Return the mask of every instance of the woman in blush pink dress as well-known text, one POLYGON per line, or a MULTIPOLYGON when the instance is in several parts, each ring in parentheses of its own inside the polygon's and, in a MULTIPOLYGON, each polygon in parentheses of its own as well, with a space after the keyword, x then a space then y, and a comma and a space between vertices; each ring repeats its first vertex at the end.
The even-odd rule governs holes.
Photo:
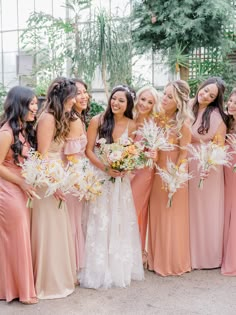
MULTIPOLYGON (((229 275, 236 276, 236 253, 235 249, 236 237, 236 198, 235 194, 236 180, 236 175, 233 171, 233 167, 236 163, 236 156, 234 153, 232 163, 232 167, 224 167, 225 191, 225 195, 224 204, 225 208, 224 227, 224 237, 223 258, 221 272, 224 275, 229 275)), ((233 90, 231 94, 227 103, 227 107, 229 116, 229 124, 228 133, 235 135, 236 133, 236 90, 233 90)))
MULTIPOLYGON (((224 212, 224 188, 223 167, 218 165, 217 170, 211 170, 208 177, 204 181, 203 189, 199 189, 198 185, 200 178, 200 174, 198 168, 198 161, 192 159, 189 164, 189 171, 193 173, 194 177, 189 183, 190 228, 190 238, 191 260, 193 269, 207 269, 220 267, 222 262, 223 238, 224 212)), ((215 139, 218 144, 224 144, 226 129, 227 117, 223 110, 223 95, 225 87, 223 82, 220 78, 212 77, 205 81, 199 88, 192 104, 192 108, 195 118, 195 120, 191 128, 192 136, 192 144, 197 147, 201 141, 208 142, 215 139)))
MULTIPOLYGON (((32 250, 32 258, 34 271, 35 285, 37 296, 41 299, 50 299, 66 297, 74 291, 76 278, 75 254, 70 221, 65 201, 60 209, 58 209, 58 204, 59 200, 65 200, 65 197, 59 189, 53 196, 45 197, 46 187, 38 187, 37 192, 41 199, 35 199, 33 204, 31 236, 32 250)), ((37 130, 37 137, 38 151, 47 159, 53 161, 62 159, 63 153, 64 142, 69 133, 69 112, 75 102, 75 98, 77 91, 76 85, 73 81, 63 77, 58 77, 50 85, 48 89, 46 101, 43 109, 38 119, 37 130)))
POLYGON ((33 129, 33 125, 38 107, 36 98, 33 92, 28 88, 17 86, 9 90, 4 106, 4 112, 0 119, 0 218, 0 298, 9 302, 14 299, 18 298, 21 303, 28 304, 33 304, 37 303, 34 285, 30 240, 30 211, 26 207, 27 197, 33 198, 34 188, 27 184, 21 175, 21 168, 19 165, 27 155, 30 146, 35 147, 36 143, 36 137, 33 129))
MULTIPOLYGON (((86 116, 85 116, 89 109, 88 105, 89 97, 87 90, 87 86, 82 80, 78 79, 72 79, 76 82, 77 90, 76 102, 72 109, 71 115, 70 130, 65 142, 64 150, 64 154, 68 157, 72 155, 78 158, 85 158, 85 150, 87 142, 85 127, 85 122, 86 116)), ((80 202, 77 197, 68 194, 66 197, 66 201, 71 224, 76 256, 76 268, 78 273, 80 269, 84 267, 84 237, 82 227, 82 219, 83 201, 80 202)))
MULTIPOLYGON (((188 195, 188 182, 174 194, 172 206, 167 209, 168 193, 163 187, 163 183, 160 175, 155 174, 150 197, 149 214, 148 260, 148 268, 153 271, 162 276, 175 275, 180 275, 191 270, 189 240, 189 218, 188 195)), ((160 168, 165 168, 168 160, 170 160, 178 166, 184 163, 187 171, 187 165, 186 161, 187 153, 184 148, 191 140, 191 134, 190 127, 193 117, 188 105, 189 95, 189 85, 184 81, 178 80, 168 84, 165 88, 162 100, 162 107, 166 116, 160 118, 159 122, 160 126, 168 128, 170 132, 169 136, 170 142, 177 145, 173 151, 158 151, 158 159, 157 163, 160 168)))
MULTIPOLYGON (((143 254, 143 259, 145 263, 146 261, 147 252, 145 250, 146 237, 148 216, 148 208, 149 198, 151 190, 154 174, 154 168, 149 168, 147 167, 137 171, 132 179, 131 184, 134 201, 138 219, 141 242, 143 254)), ((159 96, 155 88, 150 86, 146 86, 137 91, 137 99, 136 104, 134 109, 135 121, 138 129, 143 124, 145 120, 154 119, 155 115, 158 110, 159 100, 159 96)), ((138 141, 140 140, 140 136, 136 134, 135 140, 138 141)))

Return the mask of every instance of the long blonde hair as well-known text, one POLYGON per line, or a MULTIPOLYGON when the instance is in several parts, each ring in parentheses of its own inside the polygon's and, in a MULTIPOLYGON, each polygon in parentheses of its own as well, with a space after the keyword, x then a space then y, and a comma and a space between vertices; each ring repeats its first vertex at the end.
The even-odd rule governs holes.
POLYGON ((160 111, 160 97, 157 91, 154 87, 147 85, 139 89, 136 94, 136 99, 134 107, 134 117, 137 117, 138 113, 137 107, 139 100, 139 99, 142 94, 143 93, 147 91, 150 92, 153 97, 155 102, 152 110, 151 115, 155 116, 156 113, 160 111))
POLYGON ((178 132, 180 131, 186 121, 190 124, 194 121, 194 117, 191 109, 189 105, 189 98, 190 88, 187 82, 183 80, 177 80, 172 82, 168 83, 166 87, 171 86, 173 87, 173 92, 174 100, 175 100, 177 104, 176 117, 176 128, 178 132))

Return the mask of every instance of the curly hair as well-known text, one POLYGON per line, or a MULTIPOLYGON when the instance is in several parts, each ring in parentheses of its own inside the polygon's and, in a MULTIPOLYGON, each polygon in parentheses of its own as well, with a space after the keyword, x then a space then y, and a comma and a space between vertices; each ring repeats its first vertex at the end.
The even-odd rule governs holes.
POLYGON ((210 116, 212 112, 216 109, 218 109, 221 116, 226 126, 228 126, 228 120, 227 116, 224 112, 223 105, 224 102, 223 97, 225 89, 225 84, 223 80, 221 78, 217 77, 210 77, 210 78, 203 82, 198 89, 195 97, 193 101, 193 105, 192 108, 195 119, 193 125, 196 121, 198 116, 199 109, 198 96, 200 90, 211 84, 216 84, 216 85, 218 89, 218 93, 216 97, 206 108, 202 116, 202 119, 200 127, 198 129, 198 133, 201 134, 207 134, 210 127, 210 116))
POLYGON ((186 121, 190 123, 194 122, 194 117, 192 112, 189 106, 189 100, 190 88, 187 82, 183 80, 178 80, 168 83, 166 87, 171 86, 173 87, 173 96, 175 101, 177 105, 176 114, 176 128, 178 132, 179 132, 186 121))
POLYGON ((54 137, 54 141, 61 142, 59 141, 64 140, 69 133, 70 129, 69 128, 69 124, 70 114, 66 112, 64 107, 67 101, 75 97, 77 92, 77 90, 75 82, 67 78, 63 77, 59 77, 54 79, 50 85, 47 92, 46 100, 44 106, 41 111, 40 114, 43 112, 47 112, 53 115, 55 119, 55 129, 56 129, 54 137))
MULTIPOLYGON (((235 120, 233 116, 233 115, 228 114, 228 129, 229 133, 231 130, 232 132, 234 128, 233 127, 235 120)), ((228 99, 230 99, 234 94, 236 97, 236 88, 234 88, 231 92, 228 99)), ((228 106, 227 108, 227 113, 228 111, 228 106)))
POLYGON ((24 137, 25 141, 29 143, 31 147, 36 148, 36 133, 34 127, 35 122, 30 122, 24 121, 29 111, 29 106, 35 95, 34 93, 29 87, 15 86, 8 92, 6 99, 3 106, 4 110, 3 114, 0 118, 0 127, 2 127, 7 121, 13 133, 13 142, 11 146, 13 153, 14 164, 19 164, 19 156, 26 158, 23 154, 23 144, 19 137, 20 132, 24 137))
POLYGON ((127 100, 127 107, 124 113, 124 116, 128 118, 133 119, 133 112, 134 102, 136 95, 135 91, 128 86, 126 85, 119 85, 115 87, 114 87, 109 98, 107 108, 102 117, 98 130, 99 138, 105 138, 107 141, 107 143, 113 143, 114 141, 112 134, 115 126, 114 115, 111 108, 111 101, 113 96, 116 92, 120 91, 124 92, 127 100))

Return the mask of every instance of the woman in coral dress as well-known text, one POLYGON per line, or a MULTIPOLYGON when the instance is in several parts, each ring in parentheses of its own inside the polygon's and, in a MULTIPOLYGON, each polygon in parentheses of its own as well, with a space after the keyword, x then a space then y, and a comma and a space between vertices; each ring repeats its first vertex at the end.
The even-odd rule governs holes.
MULTIPOLYGON (((223 166, 217 166, 217 170, 210 170, 209 176, 204 181, 203 189, 199 189, 198 185, 200 178, 200 173, 198 169, 198 161, 192 159, 189 164, 189 171, 193 173, 194 177, 189 183, 190 228, 190 244, 192 269, 207 269, 220 267, 222 262, 223 238, 224 212, 224 189, 223 166)), ((224 84, 222 80, 218 78, 212 77, 205 81, 199 88, 192 104, 192 108, 195 118, 194 122, 191 129, 192 135, 192 144, 197 147, 201 141, 206 142, 214 140, 219 144, 224 144, 226 129, 227 116, 223 112, 223 102, 224 84)))
MULTIPOLYGON (((180 275, 191 270, 189 240, 189 218, 188 195, 188 182, 174 194, 172 206, 167 208, 168 198, 168 193, 163 187, 163 183, 161 177, 157 174, 155 174, 150 197, 149 231, 148 248, 148 269, 154 271, 161 276, 176 275, 180 275)), ((157 163, 160 168, 165 168, 168 160, 170 160, 179 166, 184 162, 187 173, 187 164, 186 162, 187 152, 183 149, 191 140, 190 124, 192 116, 188 106, 189 91, 189 85, 184 81, 178 80, 168 84, 165 88, 162 103, 162 107, 166 116, 161 118, 165 125, 157 120, 158 124, 163 127, 170 128, 170 132, 169 136, 172 143, 178 145, 173 151, 166 152, 162 151, 158 151, 158 159, 157 163)))
MULTIPOLYGON (((154 175, 154 168, 145 167, 147 168, 141 169, 136 171, 134 176, 131 181, 131 185, 139 226, 143 256, 143 261, 146 262, 147 253, 145 249, 148 215, 148 210, 149 198, 152 186, 154 175)), ((159 103, 159 96, 157 92, 153 87, 149 86, 145 86, 137 92, 137 99, 134 111, 136 126, 138 129, 143 124, 145 120, 154 119, 156 112, 157 114, 159 103)), ((135 141, 139 141, 141 140, 139 135, 136 134, 135 141)))
MULTIPOLYGON (((74 291, 74 285, 76 281, 76 277, 75 254, 70 221, 65 201, 59 209, 58 206, 59 200, 65 200, 65 196, 59 190, 53 196, 45 197, 46 187, 37 188, 37 194, 42 198, 39 200, 34 200, 32 214, 32 230, 31 234, 32 248, 32 255, 36 292, 39 299, 50 299, 66 297, 74 291)), ((74 82, 62 77, 54 80, 49 87, 46 102, 43 110, 38 120, 37 131, 38 151, 49 160, 58 160, 62 159, 64 141, 68 134, 69 130, 69 120, 66 115, 66 111, 70 111, 75 101, 77 90, 74 82)))
MULTIPOLYGON (((224 199, 224 238, 223 257, 221 271, 222 275, 229 275, 236 276, 236 253, 235 249, 236 237, 236 197, 235 193, 236 181, 236 175, 233 171, 233 167, 236 163, 236 156, 234 153, 232 163, 232 167, 224 167, 225 198, 224 199)), ((233 90, 231 94, 227 103, 227 107, 229 116, 229 124, 228 133, 233 135, 235 138, 236 134, 236 90, 233 90)), ((230 151, 235 149, 230 147, 230 151)), ((230 134, 229 137, 230 140, 230 134)))
POLYGON ((17 163, 22 163, 28 152, 30 145, 35 147, 36 139, 32 122, 34 122, 37 110, 37 100, 33 92, 28 88, 18 86, 11 89, 8 94, 4 106, 4 112, 0 119, 0 224, 0 298, 9 302, 14 299, 18 298, 21 303, 28 304, 33 304, 37 302, 34 285, 30 240, 30 210, 26 207, 27 197, 33 198, 33 194, 34 188, 26 184, 21 174, 21 168, 17 163))
POLYGON ((101 138, 105 138, 108 143, 117 142, 121 137, 126 140, 131 135, 135 129, 135 124, 132 119, 132 115, 134 96, 134 92, 127 86, 122 85, 114 88, 109 99, 107 108, 104 114, 98 115, 92 118, 88 130, 88 142, 86 153, 90 160, 98 169, 105 181, 103 185, 103 189, 102 194, 93 201, 89 202, 86 210, 88 213, 85 247, 85 268, 83 268, 80 277, 80 282, 81 286, 89 288, 108 288, 112 286, 119 287, 125 287, 130 285, 131 280, 142 280, 144 276, 142 261, 140 240, 136 214, 130 183, 129 176, 123 172, 120 172, 107 166, 98 158, 97 153, 96 141, 101 138), (110 181, 111 177, 115 178, 114 182, 110 181))
MULTIPOLYGON (((85 150, 87 143, 87 138, 85 128, 85 124, 86 114, 89 109, 88 105, 89 97, 87 90, 87 86, 82 80, 76 79, 72 80, 76 82, 77 90, 76 102, 72 109, 71 115, 70 128, 70 132, 67 137, 65 143, 64 149, 64 153, 68 158, 71 156, 75 157, 78 159, 85 157, 85 150)), ((66 196, 66 201, 71 224, 73 237, 76 256, 76 269, 78 274, 80 269, 84 267, 84 238, 82 226, 82 211, 84 206, 84 202, 77 199, 79 198, 72 195, 68 194, 66 196)))

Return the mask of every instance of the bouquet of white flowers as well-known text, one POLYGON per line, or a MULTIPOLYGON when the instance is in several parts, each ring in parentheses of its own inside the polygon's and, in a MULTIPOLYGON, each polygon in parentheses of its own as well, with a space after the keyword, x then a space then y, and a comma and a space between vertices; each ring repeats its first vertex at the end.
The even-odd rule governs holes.
MULTIPOLYGON (((212 141, 205 143, 202 142, 199 146, 196 147, 190 144, 187 146, 187 150, 192 154, 192 157, 190 157, 190 161, 192 159, 198 160, 199 164, 198 165, 199 170, 202 172, 210 171, 212 169, 216 169, 216 165, 221 165, 230 166, 231 155, 232 154, 228 152, 228 146, 220 145, 216 144, 214 141, 212 141)), ((198 187, 201 189, 203 188, 203 183, 204 179, 205 178, 200 176, 200 179, 198 187)))
POLYGON ((177 190, 183 186, 183 184, 192 178, 192 175, 187 172, 186 167, 186 163, 181 163, 181 165, 180 166, 176 166, 173 162, 168 160, 166 169, 163 169, 157 166, 158 173, 160 176, 168 193, 168 200, 167 207, 171 207, 172 206, 173 196, 177 190))
MULTIPOLYGON (((142 127, 135 131, 136 134, 141 136, 141 140, 140 142, 143 147, 144 152, 148 152, 150 150, 156 150, 169 151, 174 149, 174 145, 168 142, 168 129, 165 129, 157 126, 153 119, 151 119, 147 121, 145 120, 142 127)), ((146 166, 153 168, 154 164, 153 160, 149 158, 148 160, 147 158, 146 166)))

